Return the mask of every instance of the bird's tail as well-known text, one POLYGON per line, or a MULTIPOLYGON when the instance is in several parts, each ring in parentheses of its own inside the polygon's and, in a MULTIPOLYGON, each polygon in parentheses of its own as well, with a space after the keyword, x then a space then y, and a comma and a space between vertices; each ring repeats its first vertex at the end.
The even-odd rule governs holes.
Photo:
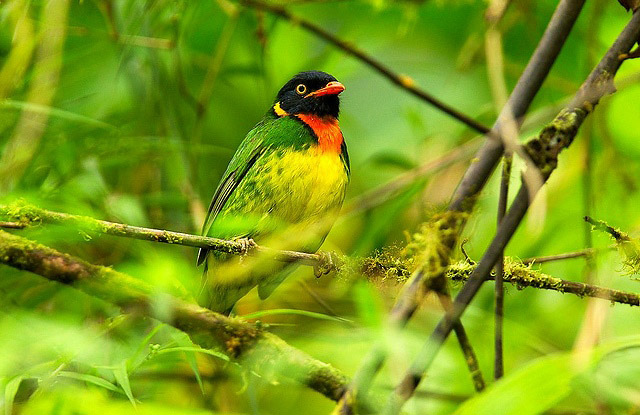
POLYGON ((252 289, 255 284, 247 284, 246 281, 220 278, 220 275, 216 276, 215 270, 207 263, 203 274, 201 291, 199 303, 205 306, 211 310, 225 315, 229 315, 237 301, 248 293, 252 289))

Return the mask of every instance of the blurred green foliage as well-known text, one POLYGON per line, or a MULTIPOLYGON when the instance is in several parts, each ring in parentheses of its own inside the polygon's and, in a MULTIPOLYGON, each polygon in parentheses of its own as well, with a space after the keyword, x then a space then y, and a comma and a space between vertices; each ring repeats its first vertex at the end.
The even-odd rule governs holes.
MULTIPOLYGON (((334 74, 347 88, 342 100, 341 125, 348 143, 352 166, 351 200, 412 168, 440 156, 475 137, 467 128, 388 82, 370 68, 294 24, 226 1, 154 0, 11 0, 0 3, 0 196, 2 203, 22 198, 40 207, 137 225, 196 233, 202 221, 205 207, 237 145, 268 108, 281 85, 299 70, 318 69, 334 74)), ((197 349, 182 333, 156 322, 124 315, 108 304, 26 273, 1 267, 0 282, 0 399, 7 414, 203 414, 226 413, 267 414, 327 414, 334 403, 300 385, 278 384, 197 349)), ((472 383, 455 340, 447 343, 418 393, 406 408, 407 413, 487 413, 492 408, 510 408, 503 413, 531 414, 555 408, 603 413, 634 413, 639 406, 637 339, 581 365, 571 350, 585 335, 605 344, 617 344, 640 329, 638 309, 593 303, 599 319, 585 318, 589 300, 557 293, 507 287, 505 334, 506 380, 459 408, 460 398, 473 395, 472 383), (544 383, 550 394, 534 393, 544 383), (433 396, 433 391, 453 396, 433 396)), ((484 45, 486 1, 296 1, 285 3, 292 13, 310 20, 414 80, 433 95, 489 126, 497 114, 488 82, 484 45)), ((595 248, 609 245, 606 235, 587 236, 584 177, 591 177, 591 215, 636 235, 640 226, 638 180, 640 176, 640 62, 626 62, 617 76, 619 92, 603 101, 570 150, 562 155, 560 166, 508 248, 507 254, 523 258, 582 249, 592 237, 595 248), (590 166, 584 169, 587 150, 591 155, 590 166)), ((428 301, 403 333, 391 332, 383 320, 399 288, 315 277, 303 266, 265 303, 253 292, 239 303, 239 315, 273 309, 297 309, 305 312, 255 314, 288 342, 352 375, 374 340, 383 338, 391 354, 375 388, 385 396, 401 376, 441 313, 437 300, 428 301), (335 313, 340 319, 315 317, 335 313)), ((385 246, 403 245, 405 235, 445 205, 467 164, 465 159, 419 181, 386 202, 339 219, 323 248, 365 256, 385 246)), ((194 249, 82 234, 58 227, 40 227, 19 233, 98 264, 107 265, 156 285, 159 291, 177 288, 195 296, 201 282, 194 249)), ((535 134, 569 98, 630 17, 614 0, 593 0, 588 4, 532 107, 522 138, 535 134)), ((503 34, 505 83, 509 89, 515 84, 555 7, 555 1, 514 0, 498 27, 503 34)), ((486 378, 490 378, 493 355, 492 284, 487 284, 463 318, 486 378)), ((465 232, 471 257, 478 258, 494 233, 498 188, 495 177, 488 185, 465 232)), ((600 285, 637 292, 638 281, 622 275, 620 259, 613 251, 598 255, 596 279, 600 285)), ((586 279, 584 259, 544 264, 545 273, 579 282, 586 279)))

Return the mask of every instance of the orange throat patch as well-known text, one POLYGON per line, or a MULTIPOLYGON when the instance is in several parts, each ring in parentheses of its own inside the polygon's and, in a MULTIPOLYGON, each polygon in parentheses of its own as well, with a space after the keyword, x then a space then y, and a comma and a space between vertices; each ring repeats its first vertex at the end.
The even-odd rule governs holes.
POLYGON ((321 117, 307 114, 298 114, 295 116, 306 124, 312 129, 318 140, 318 145, 321 151, 328 152, 340 153, 343 140, 343 136, 339 126, 338 120, 334 117, 329 116, 325 117, 321 117))

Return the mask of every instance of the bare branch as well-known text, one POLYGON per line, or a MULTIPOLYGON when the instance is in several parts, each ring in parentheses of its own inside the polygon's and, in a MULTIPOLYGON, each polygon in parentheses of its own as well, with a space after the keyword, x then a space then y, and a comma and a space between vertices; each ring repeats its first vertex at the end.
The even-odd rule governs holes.
MULTIPOLYGON (((465 358, 465 361, 472 378, 474 388, 476 392, 480 392, 484 390, 486 386, 476 355, 464 328, 464 326, 458 322, 453 329, 456 335, 457 340, 465 358)), ((451 296, 448 292, 444 294, 439 294, 440 301, 445 311, 448 311, 452 304, 451 296)))
MULTIPOLYGON (((512 92, 508 101, 493 127, 493 131, 500 133, 503 121, 512 118, 521 122, 533 99, 540 88, 561 50, 585 2, 584 0, 562 0, 558 5, 537 47, 512 92)), ((480 192, 499 161, 503 151, 503 142, 490 137, 476 155, 477 162, 471 164, 465 173, 450 203, 450 209, 461 211, 470 211, 475 202, 474 198, 480 192)))
MULTIPOLYGON (((509 1, 501 0, 492 0, 489 5, 485 14, 488 25, 485 36, 485 52, 487 64, 487 70, 495 106, 499 109, 504 107, 507 101, 507 88, 504 73, 504 63, 502 39, 502 34, 498 28, 498 23, 504 16, 509 5, 509 1)), ((494 301, 494 380, 502 377, 504 372, 503 363, 503 341, 504 291, 503 284, 504 252, 496 264, 496 273, 494 301)), ((501 137, 507 149, 502 161, 503 165, 500 183, 500 191, 497 212, 497 225, 499 225, 505 214, 507 206, 509 186, 514 148, 518 150, 519 144, 517 135, 518 127, 517 121, 511 117, 504 121, 505 127, 502 131, 501 137)))
POLYGON ((591 248, 592 249, 586 249, 570 252, 553 255, 544 256, 527 258, 521 261, 525 264, 538 264, 548 262, 585 257, 590 256, 597 252, 596 250, 591 248))
MULTIPOLYGON (((504 265, 504 251, 502 251, 496 264, 495 293, 495 303, 494 354, 494 379, 500 379, 504 374, 503 351, 503 330, 504 308, 504 289, 503 285, 504 265)), ((506 154, 503 158, 503 166, 500 184, 500 190, 497 217, 497 225, 499 226, 503 219, 506 213, 511 172, 513 158, 512 154, 506 154)))

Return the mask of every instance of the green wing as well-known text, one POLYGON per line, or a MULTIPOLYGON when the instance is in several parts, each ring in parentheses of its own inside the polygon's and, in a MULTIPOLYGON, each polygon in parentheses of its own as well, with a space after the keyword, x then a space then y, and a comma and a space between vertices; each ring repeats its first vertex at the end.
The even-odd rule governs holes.
MULTIPOLYGON (((239 147, 232 159, 212 199, 202 231, 202 235, 208 235, 217 217, 224 209, 226 204, 234 192, 256 163, 264 154, 275 148, 308 146, 313 137, 301 124, 290 117, 275 118, 269 114, 255 127, 250 131, 239 147)), ((198 255, 197 265, 202 264, 206 258, 209 249, 201 248, 198 255)))
MULTIPOLYGON (((233 192, 255 163, 264 153, 268 147, 264 145, 264 137, 261 130, 265 125, 264 120, 251 130, 234 155, 228 167, 223 176, 223 179, 218 186, 210 204, 207 215, 202 230, 202 235, 207 235, 213 223, 218 215, 233 192)), ((205 248, 201 248, 198 254, 197 265, 201 265, 205 260, 209 249, 205 248)))

